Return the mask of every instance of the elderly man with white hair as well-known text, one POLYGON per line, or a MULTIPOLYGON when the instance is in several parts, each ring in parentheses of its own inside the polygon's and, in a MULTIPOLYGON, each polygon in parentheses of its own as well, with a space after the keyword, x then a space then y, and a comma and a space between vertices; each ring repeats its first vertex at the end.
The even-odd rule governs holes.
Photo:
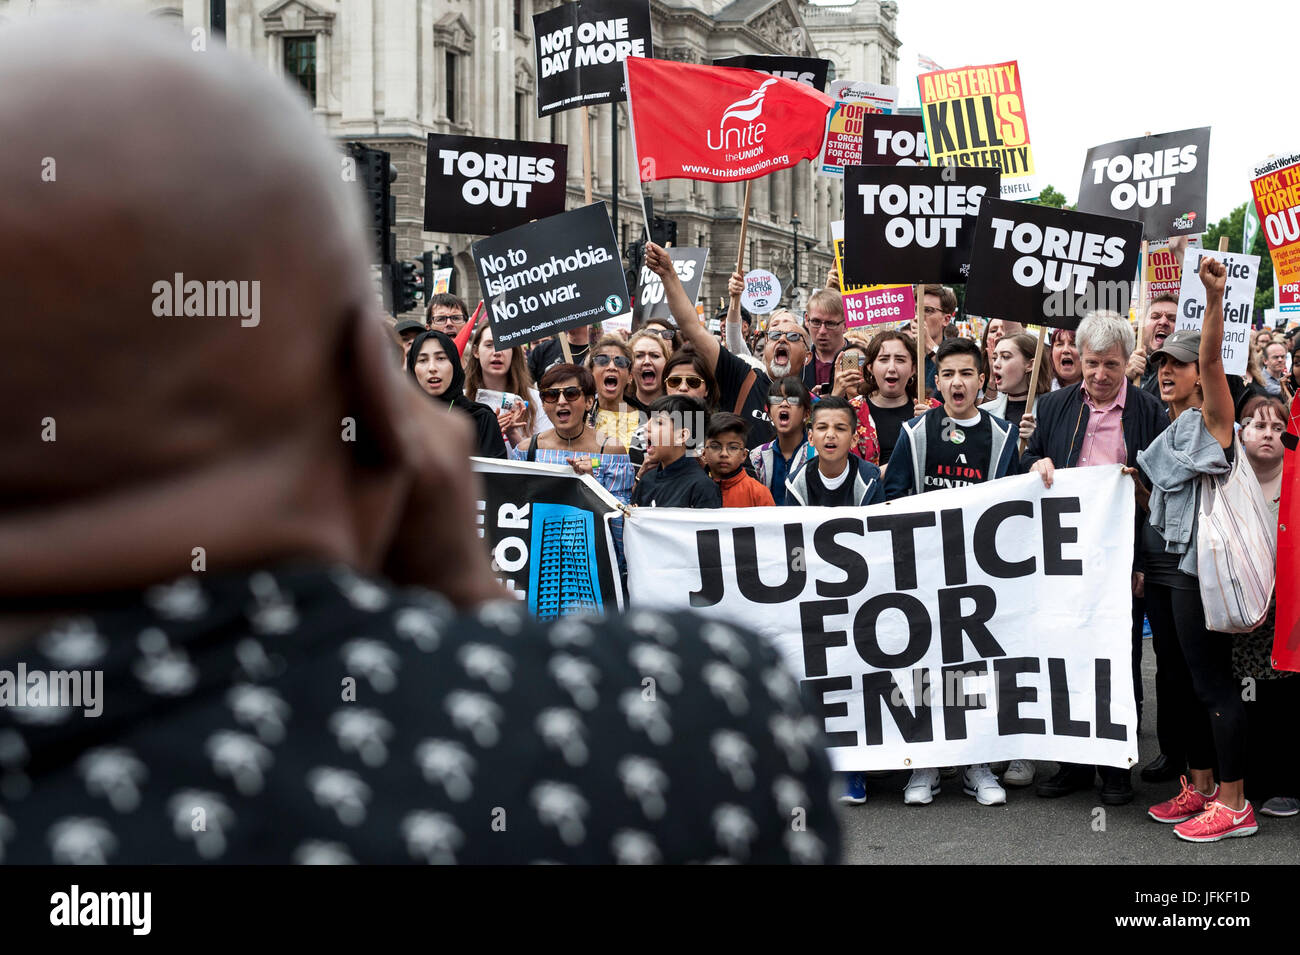
MULTIPOLYGON (((1082 381, 1039 397, 1029 421, 1035 426, 1022 459, 1022 468, 1039 474, 1049 488, 1056 468, 1121 464, 1134 477, 1140 504, 1136 513, 1133 577, 1133 680, 1140 721, 1142 696, 1140 674, 1144 573, 1148 560, 1163 558, 1164 544, 1144 533, 1149 480, 1137 467, 1137 453, 1149 446, 1170 421, 1161 401, 1129 382, 1124 372, 1135 345, 1135 335, 1128 321, 1112 311, 1089 312, 1077 328, 1076 339, 1083 369, 1082 381)), ((1037 786, 1039 796, 1056 797, 1093 785, 1095 767, 1062 764, 1060 772, 1037 786)), ((1103 804, 1122 805, 1133 800, 1130 770, 1101 766, 1103 804)), ((1163 714, 1160 722, 1162 753, 1169 753, 1167 763, 1181 758, 1176 748, 1177 714, 1163 714), (1170 736, 1169 751, 1165 747, 1165 736, 1170 736)), ((1173 634, 1154 634, 1160 665, 1177 663, 1164 652, 1166 643, 1178 648, 1173 634)))

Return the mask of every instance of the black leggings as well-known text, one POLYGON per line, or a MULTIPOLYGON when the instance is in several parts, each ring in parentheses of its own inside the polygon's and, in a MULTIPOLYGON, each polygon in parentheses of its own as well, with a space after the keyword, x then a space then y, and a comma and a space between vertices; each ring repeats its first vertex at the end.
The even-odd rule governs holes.
POLYGON ((1241 694, 1242 688, 1232 672, 1232 636, 1207 631, 1199 590, 1184 590, 1147 582, 1145 591, 1148 617, 1152 620, 1152 629, 1169 628, 1176 632, 1179 649, 1187 667, 1184 671, 1173 659, 1170 673, 1158 691, 1158 705, 1164 710, 1167 699, 1175 713, 1180 711, 1188 722, 1184 740, 1188 764, 1191 769, 1214 769, 1217 765, 1220 781, 1235 782, 1244 778, 1246 753, 1246 714, 1241 694), (1200 708, 1186 706, 1188 681, 1200 708))

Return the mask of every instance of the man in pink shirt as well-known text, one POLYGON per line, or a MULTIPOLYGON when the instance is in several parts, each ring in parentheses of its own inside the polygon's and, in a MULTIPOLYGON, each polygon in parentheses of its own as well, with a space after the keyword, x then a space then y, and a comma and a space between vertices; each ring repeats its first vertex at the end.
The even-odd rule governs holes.
MULTIPOLYGON (((1075 335, 1083 369, 1083 380, 1038 398, 1033 415, 1024 417, 1035 427, 1021 460, 1022 468, 1037 473, 1050 488, 1056 468, 1122 464, 1130 470, 1142 492, 1148 491, 1151 482, 1137 469, 1136 454, 1148 446, 1170 421, 1161 401, 1130 383, 1124 373, 1135 344, 1135 335, 1127 319, 1114 312, 1091 312, 1080 324, 1075 335)), ((1136 508, 1135 547, 1131 595, 1115 595, 1132 601, 1134 690, 1140 717, 1142 700, 1140 665, 1145 606, 1143 600, 1147 556, 1163 555, 1163 544, 1150 537, 1145 506, 1136 508)), ((1097 767, 1062 764, 1060 772, 1037 786, 1039 796, 1058 797, 1091 786, 1099 769, 1102 779, 1101 800, 1107 805, 1122 805, 1134 799, 1129 770, 1105 766, 1097 767)), ((1165 764, 1175 765, 1181 759, 1179 727, 1185 714, 1171 711, 1157 729, 1165 764)), ((1166 653, 1178 653, 1174 634, 1153 632, 1159 666, 1165 666, 1166 653)), ((1170 770, 1162 766, 1155 777, 1144 774, 1143 779, 1154 781, 1170 770)))

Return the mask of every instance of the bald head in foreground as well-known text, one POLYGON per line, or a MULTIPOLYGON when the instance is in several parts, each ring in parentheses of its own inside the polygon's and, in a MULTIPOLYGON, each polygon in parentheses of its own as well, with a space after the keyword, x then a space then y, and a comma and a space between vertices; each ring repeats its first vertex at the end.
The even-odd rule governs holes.
POLYGON ((741 630, 680 616, 638 612, 624 619, 570 618, 547 628, 502 595, 475 529, 468 423, 436 408, 394 369, 367 270, 359 191, 295 94, 280 80, 217 47, 200 54, 162 27, 84 16, 0 26, 0 332, 9 386, 0 409, 0 863, 836 861, 839 842, 819 728, 803 714, 795 684, 769 649, 741 630), (673 656, 683 689, 659 702, 643 699, 636 644, 673 656), (707 690, 700 671, 732 668, 748 690, 740 716, 707 690), (746 742, 743 773, 720 740, 746 742), (806 827, 791 827, 793 809, 805 809, 806 827))

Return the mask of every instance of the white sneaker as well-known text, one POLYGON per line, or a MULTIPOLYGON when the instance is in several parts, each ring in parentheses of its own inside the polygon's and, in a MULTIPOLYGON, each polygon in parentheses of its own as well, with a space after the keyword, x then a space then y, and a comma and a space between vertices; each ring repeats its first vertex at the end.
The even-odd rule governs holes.
POLYGON ((938 768, 914 769, 904 791, 904 802, 908 805, 927 805, 932 802, 933 796, 940 792, 940 772, 938 768))
POLYGON ((995 805, 1006 804, 1006 793, 992 772, 988 764, 976 764, 966 768, 963 777, 963 791, 968 795, 974 796, 981 805, 995 805))
POLYGON ((1034 781, 1036 773, 1036 767, 1032 761, 1016 759, 1011 761, 1001 776, 1001 780, 1004 785, 1022 787, 1031 785, 1034 781))

